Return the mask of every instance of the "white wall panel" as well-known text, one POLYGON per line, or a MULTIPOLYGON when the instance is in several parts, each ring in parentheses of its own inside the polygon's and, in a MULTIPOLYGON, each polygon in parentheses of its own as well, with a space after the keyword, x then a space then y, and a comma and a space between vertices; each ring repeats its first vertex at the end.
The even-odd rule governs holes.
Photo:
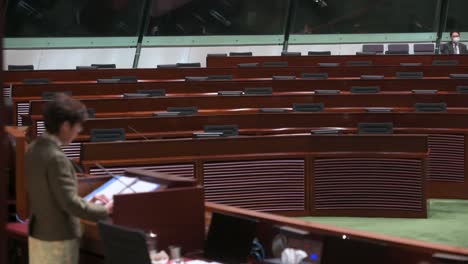
POLYGON ((139 68, 153 68, 159 64, 174 64, 179 62, 183 63, 190 62, 200 62, 204 68, 206 65, 206 55, 210 53, 244 52, 251 51, 254 55, 261 56, 272 56, 281 54, 282 46, 278 45, 273 45, 269 46, 244 46, 202 47, 144 47, 141 52, 139 63, 139 68))
POLYGON ((118 68, 132 68, 134 58, 135 48, 102 48, 98 49, 59 49, 27 50, 4 50, 5 55, 4 66, 5 69, 9 64, 31 64, 35 66, 35 69, 73 69, 77 66, 88 66, 94 63, 105 64, 116 64, 118 68))

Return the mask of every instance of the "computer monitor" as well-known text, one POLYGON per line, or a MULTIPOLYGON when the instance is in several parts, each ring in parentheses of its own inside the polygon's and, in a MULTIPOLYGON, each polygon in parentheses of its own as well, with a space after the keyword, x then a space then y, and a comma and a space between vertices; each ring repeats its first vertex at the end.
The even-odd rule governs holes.
POLYGON ((252 219, 219 213, 214 212, 212 216, 211 224, 208 233, 204 251, 204 257, 208 259, 225 263, 245 263, 252 247, 252 243, 256 235, 257 221, 252 219))

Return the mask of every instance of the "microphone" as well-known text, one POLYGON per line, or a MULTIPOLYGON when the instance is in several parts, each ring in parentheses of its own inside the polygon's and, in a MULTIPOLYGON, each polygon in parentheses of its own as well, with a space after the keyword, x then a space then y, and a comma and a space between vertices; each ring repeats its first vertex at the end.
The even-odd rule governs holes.
POLYGON ((134 132, 139 136, 146 140, 147 141, 151 140, 149 139, 145 136, 129 125, 128 124, 128 128, 132 130, 134 132))
POLYGON ((100 164, 96 162, 95 164, 98 168, 102 169, 105 173, 114 179, 118 181, 123 184, 126 188, 130 189, 132 192, 137 193, 132 187, 120 179, 119 176, 117 176, 104 167, 100 164))

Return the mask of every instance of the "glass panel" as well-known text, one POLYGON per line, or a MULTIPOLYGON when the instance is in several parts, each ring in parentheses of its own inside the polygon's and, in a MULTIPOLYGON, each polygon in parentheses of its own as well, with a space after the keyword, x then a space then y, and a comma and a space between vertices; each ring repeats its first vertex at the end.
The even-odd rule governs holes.
POLYGON ((393 33, 416 32, 434 32, 437 21, 435 21, 438 0, 348 0, 344 1, 324 0, 298 0, 296 11, 294 17, 292 31, 293 34, 338 34, 393 33))
POLYGON ((116 36, 137 36, 140 23, 143 17, 143 10, 144 0, 9 0, 7 5, 6 26, 5 37, 93 37, 116 36))
POLYGON ((468 32, 468 21, 465 16, 466 16, 466 11, 468 8, 468 1, 464 0, 450 0, 449 3, 449 8, 446 26, 446 32, 455 31, 468 32))
POLYGON ((255 1, 251 0, 152 0, 151 18, 146 36, 187 36, 210 35, 272 35, 283 34, 285 25, 286 17, 289 1, 285 0, 259 0, 255 1))

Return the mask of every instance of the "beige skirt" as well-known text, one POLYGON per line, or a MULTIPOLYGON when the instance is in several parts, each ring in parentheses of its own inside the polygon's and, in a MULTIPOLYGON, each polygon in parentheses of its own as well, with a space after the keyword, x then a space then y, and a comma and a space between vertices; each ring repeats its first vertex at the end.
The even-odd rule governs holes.
POLYGON ((79 248, 80 244, 79 239, 68 240, 62 241, 44 241, 29 237, 28 240, 29 264, 78 264, 79 254, 79 248))

